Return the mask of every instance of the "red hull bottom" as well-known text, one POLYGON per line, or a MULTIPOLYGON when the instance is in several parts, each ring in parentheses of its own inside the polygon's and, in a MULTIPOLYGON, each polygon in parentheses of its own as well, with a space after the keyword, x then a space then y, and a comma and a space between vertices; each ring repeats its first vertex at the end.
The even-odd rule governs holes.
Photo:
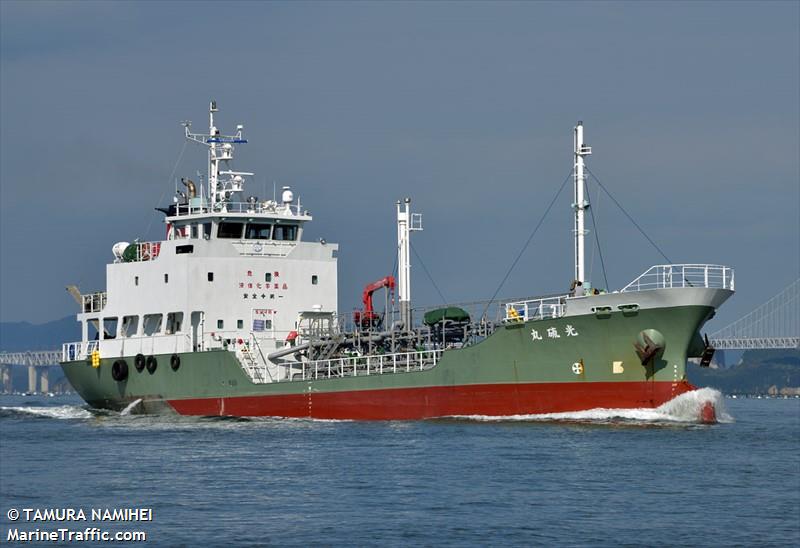
POLYGON ((262 416, 331 419, 369 420, 412 420, 438 417, 479 415, 502 416, 570 412, 601 408, 654 408, 683 393, 693 390, 693 386, 686 381, 677 383, 661 382, 616 382, 517 384, 494 384, 333 392, 311 392, 299 394, 168 400, 175 411, 182 415, 225 416, 262 416))

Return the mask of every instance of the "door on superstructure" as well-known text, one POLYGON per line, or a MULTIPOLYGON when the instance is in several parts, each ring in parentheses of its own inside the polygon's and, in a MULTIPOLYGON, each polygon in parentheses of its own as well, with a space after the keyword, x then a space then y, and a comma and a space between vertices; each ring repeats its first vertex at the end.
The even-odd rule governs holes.
POLYGON ((193 351, 201 351, 202 349, 203 330, 204 316, 204 312, 200 311, 195 311, 191 313, 191 329, 192 347, 193 351))

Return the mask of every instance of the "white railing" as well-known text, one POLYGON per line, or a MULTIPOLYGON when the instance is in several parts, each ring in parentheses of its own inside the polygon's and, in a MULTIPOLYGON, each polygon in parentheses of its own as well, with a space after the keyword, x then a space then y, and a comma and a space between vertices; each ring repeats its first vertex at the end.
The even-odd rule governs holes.
POLYGON ((160 252, 161 242, 137 242, 137 261, 148 261, 157 258, 160 252))
POLYGON ((107 292, 95 292, 89 294, 81 295, 82 305, 82 310, 84 313, 99 312, 103 310, 107 302, 107 292))
POLYGON ((140 262, 153 260, 159 256, 161 247, 161 242, 135 242, 129 245, 134 246, 136 252, 135 256, 130 256, 123 252, 122 261, 125 262, 140 262))
POLYGON ((563 316, 565 305, 565 300, 569 295, 561 295, 559 296, 514 302, 505 303, 505 322, 519 322, 531 320, 551 319, 563 316))
POLYGON ((653 266, 623 288, 620 292, 626 292, 670 288, 710 288, 734 290, 734 270, 728 266, 704 264, 677 264, 673 265, 659 265, 653 266))
MULTIPOLYGON (((286 382, 319 379, 327 379, 401 373, 427 370, 436 366, 441 358, 443 350, 425 350, 421 351, 374 355, 345 357, 317 360, 284 363, 280 364, 284 371, 279 381, 286 382)), ((244 369, 255 383, 267 382, 268 372, 265 365, 260 366, 264 371, 253 371, 259 366, 252 366, 244 369)))
POLYGON ((79 359, 82 354, 83 350, 83 346, 81 342, 73 342, 69 343, 64 343, 62 346, 62 357, 61 361, 64 362, 73 361, 79 359))
MULTIPOLYGON (((241 339, 237 339, 232 347, 228 347, 228 351, 232 348, 241 366, 255 384, 273 382, 274 379, 267 360, 261 348, 258 337, 255 336, 255 333, 251 332, 247 340, 241 339), (238 340, 242 340, 241 344, 238 340)), ((271 368, 275 368, 274 363, 271 368)))
POLYGON ((296 217, 309 215, 308 211, 304 210, 300 204, 280 204, 273 201, 252 202, 218 202, 213 210, 205 199, 194 198, 189 204, 179 204, 174 215, 179 216, 201 214, 212 212, 245 213, 264 214, 271 214, 296 217))
POLYGON ((62 360, 63 362, 85 359, 89 357, 93 351, 97 350, 99 341, 89 341, 87 342, 76 342, 64 343, 62 346, 62 360))
POLYGON ((182 353, 191 351, 191 337, 187 334, 174 334, 172 335, 164 335, 132 337, 65 343, 62 347, 62 355, 63 361, 70 361, 86 359, 96 350, 100 352, 101 358, 134 356, 140 354, 148 355, 182 353))

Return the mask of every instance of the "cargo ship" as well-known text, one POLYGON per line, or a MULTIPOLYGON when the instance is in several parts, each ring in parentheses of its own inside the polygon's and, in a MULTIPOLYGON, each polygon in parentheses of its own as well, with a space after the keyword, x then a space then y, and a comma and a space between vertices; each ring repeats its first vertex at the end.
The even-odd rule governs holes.
MULTIPOLYGON (((186 139, 208 148, 208 174, 196 182, 183 178, 170 205, 162 209, 166 231, 163 241, 116 242, 106 269, 106 290, 86 293, 68 286, 80 306, 81 341, 63 344, 62 368, 75 390, 92 407, 148 413, 212 416, 259 416, 365 420, 409 420, 458 416, 500 416, 571 412, 599 408, 654 408, 695 388, 686 379, 687 358, 699 358, 707 366, 715 352, 699 331, 734 290, 734 271, 726 266, 707 264, 667 264, 653 266, 618 290, 592 288, 585 271, 586 157, 591 154, 581 121, 573 130, 574 279, 569 293, 423 309, 412 307, 410 237, 422 227, 422 215, 412 212, 409 198, 396 202, 397 272, 364 287, 363 310, 350 314, 338 313, 337 243, 305 240, 304 231, 312 216, 288 186, 269 199, 246 195, 244 186, 253 173, 233 169, 234 148, 247 143, 240 124, 232 134, 222 134, 215 124, 217 104, 210 102, 208 133, 193 133, 190 121, 183 124, 186 139), (372 299, 379 290, 386 296, 384 310, 377 310, 372 299)), ((705 405, 698 420, 714 421, 713 403, 705 405)))

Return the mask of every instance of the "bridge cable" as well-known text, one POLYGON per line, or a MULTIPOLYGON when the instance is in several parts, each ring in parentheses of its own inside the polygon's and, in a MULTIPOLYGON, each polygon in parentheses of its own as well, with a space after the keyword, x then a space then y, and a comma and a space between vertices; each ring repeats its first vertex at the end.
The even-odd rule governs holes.
POLYGON ((483 317, 495 299, 532 240, 560 195, 566 184, 571 178, 573 174, 573 169, 569 173, 562 183, 537 224, 530 234, 528 238, 509 268, 491 298, 487 303, 480 316, 483 317))

